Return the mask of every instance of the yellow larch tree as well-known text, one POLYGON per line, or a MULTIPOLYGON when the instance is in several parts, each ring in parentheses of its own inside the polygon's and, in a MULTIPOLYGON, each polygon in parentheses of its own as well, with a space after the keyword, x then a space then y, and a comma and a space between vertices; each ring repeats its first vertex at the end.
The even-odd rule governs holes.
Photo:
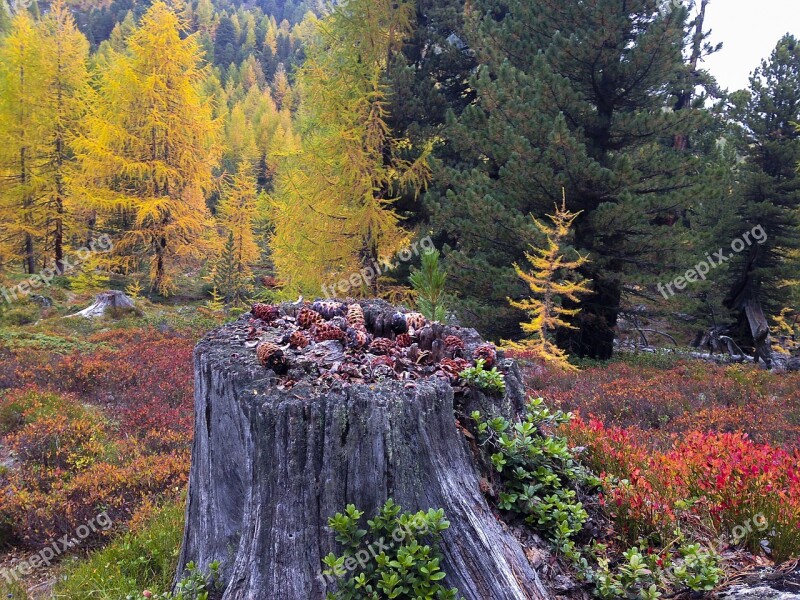
POLYGON ((72 150, 73 143, 79 133, 92 96, 88 66, 89 54, 89 42, 79 30, 69 10, 60 0, 53 4, 41 23, 43 47, 42 92, 38 102, 47 120, 46 140, 47 154, 43 167, 42 198, 47 239, 51 241, 54 270, 61 275, 64 271, 64 262, 70 217, 78 211, 76 204, 80 204, 71 191, 70 182, 74 175, 76 167, 72 150))
POLYGON ((532 217, 537 228, 546 240, 543 249, 531 245, 532 253, 524 253, 532 269, 529 273, 517 264, 513 264, 518 276, 525 281, 532 293, 530 297, 520 300, 508 299, 511 305, 529 314, 532 320, 521 324, 522 329, 529 337, 521 342, 504 341, 504 346, 510 349, 531 353, 544 361, 567 370, 576 370, 569 362, 566 353, 551 341, 551 336, 559 328, 575 329, 566 319, 579 313, 581 309, 564 307, 564 301, 568 300, 574 305, 579 303, 580 295, 590 293, 588 282, 576 275, 576 270, 587 262, 588 258, 577 253, 577 257, 571 260, 564 257, 564 247, 574 221, 581 214, 568 211, 565 198, 561 206, 556 205, 554 215, 548 215, 551 225, 532 217))
POLYGON ((20 11, 13 19, 9 33, 0 40, 0 143, 0 263, 4 266, 21 258, 24 270, 31 275, 36 269, 36 242, 41 236, 41 216, 39 200, 41 167, 46 153, 45 122, 37 101, 44 91, 42 77, 43 63, 41 34, 31 16, 25 11, 20 11))
POLYGON ((212 171, 219 158, 219 124, 213 117, 211 104, 200 92, 206 73, 196 35, 188 35, 178 15, 162 1, 156 1, 145 14, 137 30, 128 37, 125 53, 111 51, 111 60, 99 83, 97 108, 88 119, 88 134, 76 142, 82 164, 83 182, 98 208, 106 214, 123 213, 129 216, 131 226, 114 249, 134 269, 143 258, 149 262, 150 287, 167 296, 174 290, 174 274, 185 261, 202 258, 210 242, 207 233, 213 229, 204 194, 213 184, 212 171))
POLYGON ((253 229, 255 220, 258 195, 253 166, 249 161, 242 161, 239 166, 238 171, 229 182, 223 185, 223 197, 217 209, 217 221, 224 238, 232 233, 234 240, 235 258, 244 277, 252 277, 251 265, 257 261, 260 255, 260 250, 256 242, 253 229))
POLYGON ((14 20, 12 29, 0 46, 0 163, 3 176, 1 184, 0 220, 3 226, 2 256, 22 258, 25 270, 31 274, 39 265, 63 274, 67 237, 68 207, 71 197, 69 181, 74 171, 72 145, 86 113, 91 91, 88 67, 89 43, 77 27, 71 15, 62 2, 55 2, 41 22, 34 22, 24 10, 14 20))
POLYGON ((273 261, 280 278, 287 283, 287 293, 318 293, 325 279, 369 267, 380 256, 391 255, 409 239, 392 204, 401 193, 418 193, 427 184, 429 147, 418 150, 416 160, 406 160, 400 156, 414 153, 406 141, 394 137, 387 123, 387 98, 390 93, 386 73, 393 55, 398 51, 411 29, 413 2, 388 0, 352 0, 338 5, 327 18, 315 22, 314 34, 310 36, 306 62, 296 75, 301 101, 297 128, 303 142, 297 151, 279 151, 277 180, 272 213, 274 232, 270 245, 273 261))

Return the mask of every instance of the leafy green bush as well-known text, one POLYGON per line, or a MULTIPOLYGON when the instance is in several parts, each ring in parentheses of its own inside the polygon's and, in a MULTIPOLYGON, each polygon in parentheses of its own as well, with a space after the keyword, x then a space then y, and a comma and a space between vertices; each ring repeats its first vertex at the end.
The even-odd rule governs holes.
POLYGON ((683 559, 682 563, 675 566, 672 570, 677 583, 697 592, 710 591, 717 587, 724 576, 724 572, 720 567, 720 556, 712 551, 704 551, 699 544, 687 544, 680 547, 679 552, 683 559))
MULTIPOLYGON (((181 581, 177 583, 174 592, 166 592, 156 597, 165 600, 209 600, 211 592, 216 592, 221 590, 221 585, 219 577, 219 564, 217 561, 210 563, 208 573, 205 573, 201 570, 192 562, 188 563, 186 567, 186 575, 181 581)), ((127 600, 134 600, 130 596, 127 600)))
MULTIPOLYGON (((720 556, 713 551, 703 550, 699 544, 684 544, 678 548, 678 559, 674 561, 658 554, 643 554, 637 545, 623 553, 623 560, 612 568, 609 559, 603 556, 597 558, 598 566, 594 569, 589 569, 583 573, 595 586, 595 594, 601 598, 616 598, 650 600, 662 597, 662 591, 676 591, 688 589, 694 592, 708 592, 717 587, 725 575, 720 566, 720 556)), ((604 546, 598 544, 597 548, 604 550, 604 546)))
POLYGON ((2 313, 2 320, 6 325, 17 326, 21 326, 35 323, 39 318, 39 310, 37 306, 33 304, 23 304, 25 305, 16 306, 2 313))
POLYGON ((485 370, 485 361, 481 359, 477 359, 476 366, 464 369, 460 374, 460 378, 466 383, 490 394, 504 395, 506 386, 503 374, 494 367, 490 370, 485 370))
POLYGON ((502 416, 486 419, 477 411, 473 413, 482 447, 495 470, 502 475, 502 490, 499 494, 498 507, 525 516, 525 521, 541 532, 562 549, 572 548, 570 541, 583 527, 588 515, 577 498, 577 488, 581 486, 595 486, 600 482, 577 462, 565 438, 547 434, 543 428, 559 426, 570 421, 571 415, 560 411, 552 412, 544 405, 542 398, 529 400, 526 414, 523 421, 513 424, 502 416))
POLYGON ((441 555, 438 548, 442 532, 450 526, 442 510, 421 511, 414 514, 401 512, 402 508, 389 499, 378 514, 366 523, 369 529, 361 529, 361 521, 364 514, 353 505, 348 505, 344 514, 338 513, 329 519, 329 525, 336 534, 336 540, 344 546, 343 555, 330 554, 323 559, 326 569, 323 574, 336 583, 337 592, 327 594, 327 600, 416 600, 420 598, 434 600, 455 600, 458 593, 456 589, 446 589, 440 582, 447 576, 440 568, 441 555))
POLYGON ((149 589, 155 594, 169 591, 177 566, 177 560, 183 531, 184 517, 184 506, 181 501, 166 505, 158 511, 139 528, 115 539, 107 547, 92 554, 86 559, 74 561, 67 565, 54 591, 54 597, 60 600, 83 600, 90 598, 97 600, 119 600, 127 597, 140 598, 142 590, 149 589))

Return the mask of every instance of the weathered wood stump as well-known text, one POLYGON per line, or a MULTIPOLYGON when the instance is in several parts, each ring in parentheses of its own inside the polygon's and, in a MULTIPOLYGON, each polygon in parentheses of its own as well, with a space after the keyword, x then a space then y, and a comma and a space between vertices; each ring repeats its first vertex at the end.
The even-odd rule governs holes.
POLYGON ((94 303, 88 307, 78 312, 67 316, 72 317, 79 316, 90 319, 103 317, 107 311, 131 311, 135 310, 134 302, 123 292, 116 290, 111 290, 97 294, 94 303))
MULTIPOLYGON (((317 600, 333 589, 322 575, 322 557, 338 549, 326 520, 351 502, 371 515, 390 497, 408 511, 441 507, 452 526, 444 533, 442 548, 447 585, 456 587, 466 600, 512 600, 549 598, 516 538, 495 517, 482 494, 470 447, 456 423, 454 402, 464 402, 464 411, 477 407, 510 413, 519 409, 525 399, 519 371, 511 361, 502 361, 508 388, 504 399, 491 399, 479 393, 455 394, 450 381, 440 376, 394 376, 371 382, 343 367, 349 360, 366 364, 359 373, 369 375, 370 352, 346 350, 338 340, 312 344, 302 352, 284 345, 289 371, 281 376, 257 362, 253 338, 281 343, 293 317, 280 317, 274 327, 256 327, 251 314, 241 319, 207 335, 195 350, 195 431, 184 540, 180 560, 181 569, 191 560, 201 567, 219 560, 225 589, 223 600, 317 600)), ((419 364, 445 334, 463 338, 468 353, 481 341, 474 331, 433 325, 417 333, 419 364)), ((374 335, 386 334, 393 309, 384 303, 364 304, 367 324, 374 335)))

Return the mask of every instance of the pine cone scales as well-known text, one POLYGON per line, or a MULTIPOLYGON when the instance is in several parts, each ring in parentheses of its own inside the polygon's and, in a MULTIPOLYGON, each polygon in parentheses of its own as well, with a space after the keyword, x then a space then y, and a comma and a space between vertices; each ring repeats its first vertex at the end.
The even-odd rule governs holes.
POLYGON ((459 378, 461 372, 469 366, 469 364, 466 360, 458 358, 454 359, 444 358, 440 363, 440 369, 447 375, 451 382, 455 383, 459 378))
POLYGON ((359 304, 352 304, 348 307, 347 314, 347 320, 350 326, 354 329, 362 331, 366 331, 365 319, 363 310, 359 304))
POLYGON ((292 333, 289 338, 289 343, 291 347, 303 349, 307 347, 310 343, 308 336, 303 332, 298 330, 292 333))
POLYGON ((298 314, 297 321, 298 325, 305 329, 309 329, 316 324, 319 324, 324 322, 322 315, 315 311, 306 307, 303 307, 298 314))
POLYGON ((370 342, 370 336, 366 332, 353 328, 349 328, 347 332, 348 345, 352 348, 359 349, 367 346, 370 342))
POLYGON ((328 301, 316 301, 311 304, 311 309, 319 313, 325 319, 329 320, 335 317, 345 315, 344 305, 340 302, 328 301))
POLYGON ((497 353, 495 347, 491 344, 482 344, 475 348, 473 355, 474 360, 483 360, 487 368, 491 368, 495 365, 497 358, 497 353))
POLYGON ((279 308, 275 306, 263 303, 255 303, 251 309, 251 313, 257 318, 269 322, 275 320, 280 314, 279 308))
POLYGON ((392 341, 387 338, 377 338, 369 345, 369 352, 378 355, 387 354, 393 349, 394 345, 392 341))
POLYGON ((407 348, 412 345, 413 341, 410 335, 406 333, 403 333, 396 336, 395 340, 395 344, 400 348, 407 348))
POLYGON ((266 342, 257 345, 256 352, 259 362, 265 367, 270 368, 278 374, 284 374, 287 370, 287 365, 285 356, 282 349, 274 343, 266 342))
POLYGON ((332 340, 344 341, 345 337, 345 332, 338 327, 323 322, 315 325, 314 337, 316 342, 322 342, 332 340))
POLYGON ((426 318, 420 313, 416 312, 412 312, 405 315, 405 319, 409 330, 413 330, 418 331, 424 327, 427 322, 426 318))
POLYGON ((445 347, 448 352, 454 353, 459 352, 464 350, 465 346, 464 341, 460 338, 456 336, 452 335, 451 336, 447 336, 444 340, 445 347))

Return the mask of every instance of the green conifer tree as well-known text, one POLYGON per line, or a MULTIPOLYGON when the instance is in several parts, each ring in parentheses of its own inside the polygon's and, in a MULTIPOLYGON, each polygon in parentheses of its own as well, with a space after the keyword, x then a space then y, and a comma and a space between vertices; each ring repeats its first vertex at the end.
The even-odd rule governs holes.
POLYGON ((447 276, 439 264, 440 256, 439 251, 434 249, 423 253, 421 259, 421 268, 413 271, 409 278, 417 297, 417 308, 428 320, 443 322, 448 314, 445 305, 446 292, 445 287, 447 276))
POLYGON ((521 300, 526 292, 512 265, 523 260, 526 242, 539 234, 528 215, 542 216, 559 200, 562 187, 572 200, 570 209, 581 214, 575 223, 575 247, 591 259, 581 269, 581 275, 592 281, 592 292, 581 304, 583 309, 575 318, 576 332, 563 334, 560 343, 572 354, 609 358, 624 285, 626 279, 659 272, 677 249, 686 208, 698 184, 696 155, 674 145, 674 136, 699 130, 708 117, 695 107, 671 111, 687 69, 681 52, 688 42, 689 12, 679 5, 648 0, 565 3, 560 0, 509 0, 500 7, 488 0, 475 0, 468 10, 471 26, 468 41, 483 64, 471 82, 478 99, 457 120, 453 116, 448 134, 458 158, 438 174, 439 192, 428 196, 434 230, 443 231, 444 253, 452 287, 463 292, 459 316, 493 337, 518 337, 522 314, 504 299, 521 300))

